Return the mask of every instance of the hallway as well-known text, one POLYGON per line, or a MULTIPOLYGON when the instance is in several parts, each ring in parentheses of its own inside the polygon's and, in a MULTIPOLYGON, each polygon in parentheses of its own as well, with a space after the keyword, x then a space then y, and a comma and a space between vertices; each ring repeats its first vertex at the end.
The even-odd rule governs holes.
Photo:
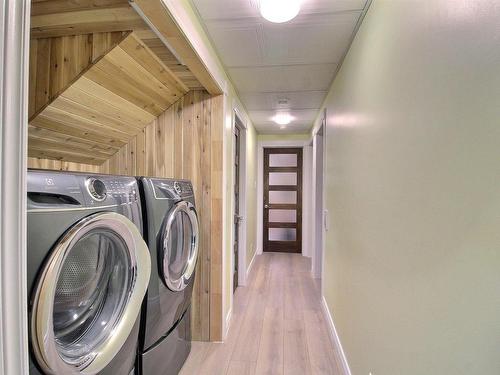
POLYGON ((180 375, 204 374, 221 375, 241 375, 266 374, 279 375, 326 374, 330 375, 340 373, 327 329, 327 324, 324 320, 321 305, 318 280, 312 279, 310 275, 310 260, 300 255, 276 253, 266 253, 256 257, 247 286, 238 288, 234 297, 234 308, 227 340, 223 343, 193 342, 192 351, 180 375))

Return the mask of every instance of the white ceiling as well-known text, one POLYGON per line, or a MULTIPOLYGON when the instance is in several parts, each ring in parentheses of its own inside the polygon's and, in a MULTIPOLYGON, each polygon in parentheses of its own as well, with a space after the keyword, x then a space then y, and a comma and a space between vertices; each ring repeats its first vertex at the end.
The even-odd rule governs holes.
POLYGON ((192 0, 239 95, 259 133, 303 133, 310 129, 330 86, 338 64, 347 50, 357 22, 367 0, 302 0, 301 12, 294 20, 283 24, 274 24, 262 19, 258 9, 258 0, 192 0), (271 120, 277 109, 286 109, 295 119, 283 130, 271 120), (288 100, 286 105, 278 102, 284 99, 288 100))

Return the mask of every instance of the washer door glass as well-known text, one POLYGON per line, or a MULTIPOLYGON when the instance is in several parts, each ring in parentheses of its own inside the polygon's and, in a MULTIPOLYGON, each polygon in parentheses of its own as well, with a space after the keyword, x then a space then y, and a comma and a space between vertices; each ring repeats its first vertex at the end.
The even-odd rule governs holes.
POLYGON ((36 292, 33 318, 34 344, 36 355, 44 368, 56 373, 64 371, 68 373, 94 373, 102 370, 115 356, 129 335, 140 311, 141 300, 144 295, 150 275, 150 262, 147 247, 135 225, 122 215, 107 213, 88 217, 72 228, 56 246, 43 272, 36 292))
POLYGON ((176 204, 172 209, 168 216, 164 226, 162 241, 162 249, 163 253, 160 259, 162 260, 163 278, 167 287, 174 291, 180 291, 186 288, 195 269, 198 250, 198 221, 196 211, 193 205, 183 201, 176 204))

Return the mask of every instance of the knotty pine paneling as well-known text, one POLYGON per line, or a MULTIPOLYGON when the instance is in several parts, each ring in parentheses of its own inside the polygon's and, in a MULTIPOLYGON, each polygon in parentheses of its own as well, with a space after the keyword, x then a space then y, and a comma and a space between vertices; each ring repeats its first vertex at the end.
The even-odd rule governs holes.
POLYGON ((222 242, 222 231, 223 121, 223 96, 212 97, 205 91, 191 91, 170 107, 102 165, 98 166, 30 158, 28 165, 33 168, 39 168, 139 176, 143 175, 169 178, 190 179, 193 184, 201 231, 199 259, 198 258, 192 308, 192 318, 193 339, 205 341, 222 341, 222 242))

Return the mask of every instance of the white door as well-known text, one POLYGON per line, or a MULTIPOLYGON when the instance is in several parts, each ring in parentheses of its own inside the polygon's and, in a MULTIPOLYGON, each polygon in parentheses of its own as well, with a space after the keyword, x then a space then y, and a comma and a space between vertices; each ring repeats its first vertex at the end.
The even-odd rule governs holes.
POLYGON ((72 227, 55 246, 42 272, 35 290, 32 318, 32 341, 35 355, 40 366, 50 373, 63 374, 94 374, 105 368, 119 351, 129 336, 140 313, 141 304, 149 282, 151 265, 148 248, 136 226, 124 216, 116 213, 102 213, 89 216, 72 227))

